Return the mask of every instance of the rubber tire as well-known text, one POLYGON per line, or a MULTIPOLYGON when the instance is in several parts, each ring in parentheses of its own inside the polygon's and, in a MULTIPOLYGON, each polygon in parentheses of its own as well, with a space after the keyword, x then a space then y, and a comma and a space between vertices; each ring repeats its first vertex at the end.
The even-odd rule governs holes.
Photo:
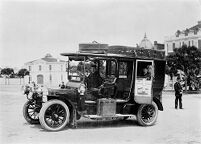
POLYGON ((24 104, 23 109, 23 115, 26 121, 30 124, 39 124, 39 122, 40 124, 39 119, 33 119, 29 116, 28 111, 29 102, 30 103, 32 102, 28 101, 24 104))
POLYGON ((45 130, 52 131, 59 131, 61 130, 69 123, 70 113, 68 106, 62 101, 60 100, 51 100, 47 102, 46 102, 41 109, 39 116, 39 120, 41 125, 45 130), (66 119, 64 123, 63 124, 56 128, 49 127, 46 123, 45 119, 44 118, 46 110, 52 105, 54 104, 59 104, 64 107, 64 108, 66 112, 66 119))
POLYGON ((149 126, 154 125, 157 119, 158 115, 158 108, 155 102, 153 101, 151 105, 154 107, 155 111, 155 116, 151 122, 147 123, 142 120, 141 115, 142 111, 145 106, 147 106, 147 104, 143 104, 139 106, 138 111, 136 117, 137 115, 137 120, 139 124, 139 125, 144 126, 149 126))

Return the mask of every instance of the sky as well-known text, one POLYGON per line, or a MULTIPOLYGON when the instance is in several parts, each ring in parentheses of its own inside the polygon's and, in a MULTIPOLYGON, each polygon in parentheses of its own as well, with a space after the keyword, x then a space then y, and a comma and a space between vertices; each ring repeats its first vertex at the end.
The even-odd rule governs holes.
POLYGON ((89 43, 95 40, 100 43, 105 43, 110 45, 114 45, 137 46, 143 38, 145 33, 151 42, 157 41, 160 43, 164 43, 164 37, 174 35, 177 30, 183 30, 191 27, 197 24, 198 21, 201 20, 201 0, 4 0, 0 2, 0 67, 16 67, 20 68, 27 62, 42 58, 48 53, 52 54, 55 58, 66 59, 65 57, 60 56, 60 53, 67 52, 77 52, 79 43, 89 43))

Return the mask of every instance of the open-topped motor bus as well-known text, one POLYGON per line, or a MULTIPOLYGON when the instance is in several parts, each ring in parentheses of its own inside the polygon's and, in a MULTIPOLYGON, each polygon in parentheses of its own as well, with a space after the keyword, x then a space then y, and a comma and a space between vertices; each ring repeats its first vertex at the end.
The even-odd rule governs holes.
POLYGON ((31 98, 24 106, 24 118, 30 123, 40 123, 45 130, 56 131, 63 129, 66 125, 76 127, 79 119, 83 117, 95 120, 126 119, 134 116, 140 125, 145 126, 149 126, 155 124, 158 114, 158 110, 163 111, 162 100, 162 93, 164 82, 166 61, 165 60, 165 52, 149 49, 138 48, 123 46, 109 46, 106 44, 79 44, 79 52, 73 53, 63 53, 60 55, 68 57, 68 68, 67 72, 69 81, 64 89, 48 89, 47 100, 45 103, 43 100, 42 95, 37 95, 31 98), (30 109, 35 112, 30 113, 30 109))

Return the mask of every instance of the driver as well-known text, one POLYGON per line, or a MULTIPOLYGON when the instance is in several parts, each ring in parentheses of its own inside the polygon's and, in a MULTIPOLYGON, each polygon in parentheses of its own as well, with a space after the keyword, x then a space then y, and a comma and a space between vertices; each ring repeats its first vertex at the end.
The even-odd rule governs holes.
POLYGON ((87 88, 90 89, 98 88, 103 82, 104 81, 102 77, 100 75, 98 71, 97 66, 93 63, 92 62, 91 67, 90 71, 91 71, 88 77, 86 77, 85 82, 87 84, 87 88))

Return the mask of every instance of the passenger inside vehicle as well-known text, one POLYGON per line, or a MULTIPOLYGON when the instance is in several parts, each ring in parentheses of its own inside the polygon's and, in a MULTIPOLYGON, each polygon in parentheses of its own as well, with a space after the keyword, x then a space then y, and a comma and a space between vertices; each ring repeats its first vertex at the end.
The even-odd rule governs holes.
POLYGON ((147 80, 151 80, 151 73, 152 72, 148 71, 148 68, 144 68, 143 71, 143 78, 145 78, 147 80))
POLYGON ((142 78, 147 80, 151 80, 151 79, 153 76, 153 68, 150 62, 138 62, 137 68, 138 66, 137 71, 137 78, 142 78))

